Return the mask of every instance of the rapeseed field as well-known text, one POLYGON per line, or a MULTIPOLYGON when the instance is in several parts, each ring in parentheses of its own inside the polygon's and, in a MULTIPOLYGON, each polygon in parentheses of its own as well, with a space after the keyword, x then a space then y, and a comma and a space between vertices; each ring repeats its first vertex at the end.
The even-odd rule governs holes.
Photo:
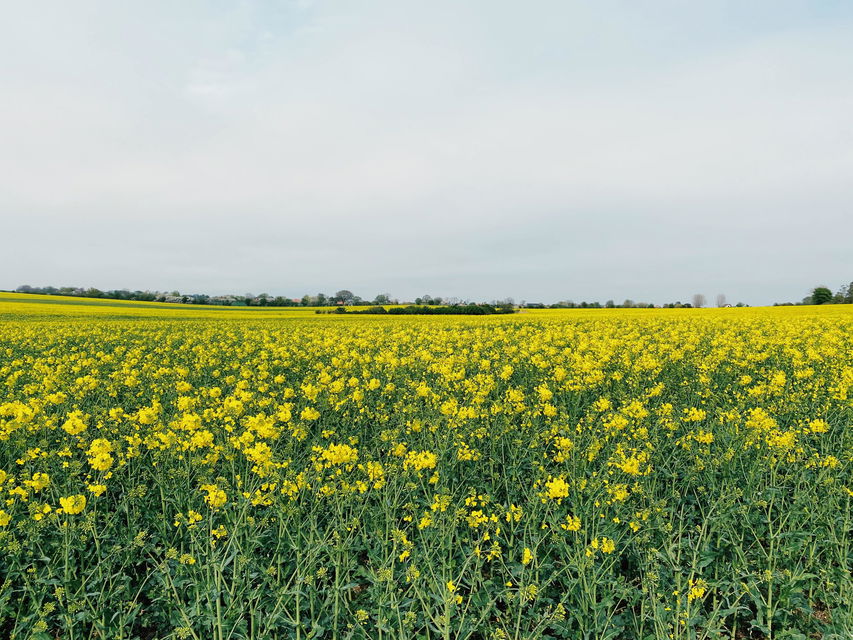
POLYGON ((93 305, 5 296, 0 311, 0 637, 19 639, 193 639, 346 638, 514 640, 546 638, 631 639, 852 638, 851 546, 853 482, 853 311, 845 306, 766 309, 541 311, 494 317, 315 316, 309 311, 164 308, 156 305, 93 305))

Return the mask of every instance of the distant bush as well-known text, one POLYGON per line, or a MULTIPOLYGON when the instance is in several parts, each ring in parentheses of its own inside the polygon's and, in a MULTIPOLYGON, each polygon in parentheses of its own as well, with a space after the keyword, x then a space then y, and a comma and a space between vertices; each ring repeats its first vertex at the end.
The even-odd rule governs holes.
POLYGON ((382 306, 372 306, 366 309, 355 311, 348 310, 340 306, 333 311, 317 311, 317 313, 336 313, 378 315, 490 315, 515 313, 516 309, 506 305, 497 306, 486 304, 465 304, 463 305, 437 306, 411 305, 407 306, 386 308, 382 306))

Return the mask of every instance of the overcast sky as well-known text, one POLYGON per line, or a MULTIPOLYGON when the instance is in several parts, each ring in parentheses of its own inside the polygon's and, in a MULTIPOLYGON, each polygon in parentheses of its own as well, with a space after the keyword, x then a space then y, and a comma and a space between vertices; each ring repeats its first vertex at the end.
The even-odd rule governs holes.
POLYGON ((800 299, 819 283, 835 289, 853 279, 853 2, 838 0, 553 2, 443 1, 240 2, 232 1, 2 2, 0 21, 0 289, 21 284, 296 295, 347 288, 366 298, 382 292, 409 299, 424 293, 475 299, 687 301, 694 292, 757 304, 800 299))

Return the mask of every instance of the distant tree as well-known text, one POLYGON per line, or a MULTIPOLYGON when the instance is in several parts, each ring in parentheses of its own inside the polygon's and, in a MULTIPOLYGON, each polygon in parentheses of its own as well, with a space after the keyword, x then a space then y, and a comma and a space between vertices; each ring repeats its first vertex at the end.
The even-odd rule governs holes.
POLYGON ((341 290, 335 293, 334 298, 339 301, 346 305, 351 304, 355 296, 351 291, 347 290, 341 290))
POLYGON ((633 308, 634 306, 634 301, 630 299, 627 299, 623 302, 622 307, 625 308, 633 308))
POLYGON ((390 304, 390 294, 386 293, 377 294, 373 301, 373 305, 383 305, 390 304))
POLYGON ((301 299, 301 305, 306 307, 311 305, 311 298, 310 296, 306 294, 301 299))
POLYGON ((700 308, 705 306, 706 302, 706 298, 703 294, 697 293, 692 296, 692 306, 696 308, 700 308))
POLYGON ((726 295, 722 293, 718 293, 716 297, 716 306, 718 307, 722 307, 726 306, 726 295))
POLYGON ((825 303, 831 302, 833 295, 830 289, 824 286, 819 286, 814 288, 811 295, 812 303, 816 305, 827 304, 825 303))
POLYGON ((613 300, 611 299, 612 300, 607 300, 605 304, 605 308, 609 308, 611 309, 615 307, 615 304, 613 300))
MULTIPOLYGON (((848 285, 842 285, 833 298, 833 302, 839 304, 849 304, 853 303, 853 281, 848 285)), ((43 289, 38 291, 45 293, 46 291, 43 289)))

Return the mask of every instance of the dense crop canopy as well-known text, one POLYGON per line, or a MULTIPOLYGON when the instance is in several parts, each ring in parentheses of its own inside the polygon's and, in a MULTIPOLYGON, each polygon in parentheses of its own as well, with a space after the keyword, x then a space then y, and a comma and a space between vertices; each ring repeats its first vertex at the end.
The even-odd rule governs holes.
POLYGON ((0 475, 0 636, 41 638, 349 638, 673 638, 762 637, 851 631, 851 416, 853 412, 853 314, 840 308, 535 312, 485 318, 331 317, 282 311, 174 311, 155 308, 7 303, 0 307, 0 475))

